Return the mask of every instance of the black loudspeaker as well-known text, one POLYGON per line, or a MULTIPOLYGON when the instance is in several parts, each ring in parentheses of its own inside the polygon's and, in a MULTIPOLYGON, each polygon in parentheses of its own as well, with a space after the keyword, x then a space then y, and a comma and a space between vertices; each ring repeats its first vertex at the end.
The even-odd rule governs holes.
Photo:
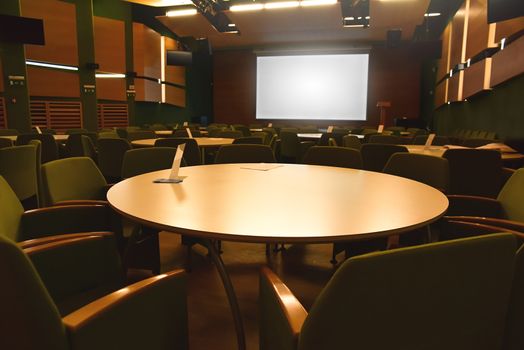
POLYGON ((389 48, 397 47, 400 45, 402 32, 401 29, 392 29, 387 31, 387 39, 386 46, 389 48))
POLYGON ((0 15, 0 42, 6 42, 28 44, 45 45, 44 30, 43 19, 37 19, 24 17, 5 15, 0 15))

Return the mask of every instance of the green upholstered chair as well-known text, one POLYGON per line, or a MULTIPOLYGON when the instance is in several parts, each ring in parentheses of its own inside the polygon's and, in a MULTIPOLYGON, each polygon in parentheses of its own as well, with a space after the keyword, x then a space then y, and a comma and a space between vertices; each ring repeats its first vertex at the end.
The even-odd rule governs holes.
POLYGON ((155 141, 155 147, 168 147, 177 148, 181 144, 185 144, 185 146, 183 158, 187 166, 192 166, 201 165, 202 161, 200 151, 196 140, 190 138, 185 137, 181 138, 160 138, 155 141))
POLYGON ((443 157, 447 159, 449 163, 450 173, 450 179, 449 194, 457 194, 481 196, 495 198, 499 192, 503 184, 503 166, 500 152, 494 150, 468 149, 449 149, 444 152, 443 157))
POLYGON ((467 147, 474 148, 483 146, 492 143, 501 142, 494 139, 480 138, 468 138, 470 139, 466 139, 462 142, 462 146, 467 147))
POLYGON ((361 145, 361 153, 363 161, 363 168, 366 170, 381 172, 392 154, 399 152, 408 152, 407 148, 403 146, 398 145, 380 144, 371 144, 367 143, 361 145))
MULTIPOLYGON (((508 180, 498 195, 496 199, 485 197, 461 195, 447 195, 450 203, 447 213, 446 219, 452 219, 496 226, 518 231, 524 233, 524 206, 522 205, 524 197, 524 167, 516 171, 508 180)), ((444 238, 451 238, 447 236, 444 238)))
POLYGON ((308 141, 300 141, 296 132, 290 131, 293 129, 282 129, 280 133, 280 157, 283 162, 293 162, 298 163, 302 161, 303 156, 306 152, 308 148, 314 146, 316 142, 308 141))
POLYGON ((355 149, 360 150, 362 144, 358 137, 353 135, 344 135, 342 139, 342 146, 344 147, 351 148, 355 149))
POLYGON ((87 232, 104 231, 113 231, 114 228, 111 215, 111 211, 108 205, 103 203, 77 205, 71 206, 59 206, 46 208, 36 209, 25 212, 15 193, 11 188, 4 178, 0 176, 0 236, 4 236, 11 240, 18 242, 56 235, 62 235, 87 232))
MULTIPOLYGON (((98 134, 98 139, 106 139, 110 138, 111 139, 120 138, 120 137, 116 131, 112 130, 110 131, 100 131, 98 134)), ((98 145, 98 142, 97 143, 98 145)))
POLYGON ((369 138, 368 142, 371 143, 387 144, 398 145, 403 143, 403 139, 398 136, 392 135, 384 135, 379 134, 375 135, 371 135, 369 138))
POLYGON ((224 138, 231 138, 235 139, 239 138, 244 137, 244 134, 241 132, 243 131, 233 130, 223 130, 219 132, 217 137, 224 138))
MULTIPOLYGON (((122 165, 122 179, 124 179, 135 176, 154 171, 171 168, 177 149, 172 147, 152 147, 150 148, 132 149, 125 153, 122 165)), ((131 249, 128 254, 129 256, 126 260, 126 264, 133 267, 146 267, 156 273, 160 273, 160 255, 158 231, 145 226, 135 225, 128 244, 131 249), (141 247, 137 250, 134 248, 138 243, 141 247)))
POLYGON ((273 135, 274 134, 263 131, 258 131, 260 132, 253 132, 251 133, 251 137, 258 137, 262 139, 262 144, 269 145, 270 142, 272 138, 273 135))
POLYGON ((247 126, 246 125, 238 124, 233 124, 232 127, 233 130, 237 131, 241 131, 243 136, 241 137, 247 137, 251 136, 251 132, 247 126))
POLYGON ((359 150, 341 147, 325 146, 314 146, 309 148, 303 158, 303 164, 320 165, 331 166, 347 168, 362 169, 362 158, 359 150))
POLYGON ((349 259, 340 266, 308 312, 273 272, 267 268, 262 269, 260 281, 260 349, 341 349, 380 350, 385 349, 424 350, 489 350, 501 348, 505 331, 506 315, 509 303, 515 262, 516 242, 512 234, 504 233, 419 246, 369 254, 349 259))
POLYGON ((176 148, 170 147, 153 147, 149 148, 131 149, 125 153, 122 164, 122 179, 124 179, 146 173, 159 170, 171 168, 176 152, 176 148))
POLYGON ((13 145, 13 141, 7 138, 1 138, 0 136, 0 150, 1 148, 12 147, 13 145))
POLYGON ((158 138, 158 137, 154 131, 148 130, 127 130, 127 135, 126 137, 129 142, 131 142, 135 140, 146 139, 153 139, 158 138))
POLYGON ((231 163, 272 163, 276 162, 273 152, 269 146, 252 144, 234 144, 230 145, 224 145, 220 147, 216 155, 215 162, 216 164, 231 163))
POLYGON ((17 136, 16 145, 27 145, 32 140, 39 140, 41 143, 41 160, 43 164, 57 159, 59 158, 58 147, 56 142, 52 134, 21 134, 17 136))
POLYGON ((524 349, 524 334, 522 330, 524 326, 524 252, 524 246, 521 246, 517 253, 514 278, 510 303, 508 310, 504 345, 502 350, 515 350, 524 349))
POLYGON ((127 151, 132 149, 131 144, 126 139, 118 138, 99 138, 97 146, 98 146, 98 167, 108 182, 113 183, 121 180, 122 166, 124 155, 127 151))
POLYGON ((249 137, 244 137, 238 138, 233 141, 233 144, 256 144, 260 145, 264 144, 264 138, 259 136, 247 136, 249 137))
POLYGON ((187 349, 187 316, 185 279, 182 271, 176 271, 144 280, 115 291, 106 289, 113 279, 118 280, 119 265, 114 242, 106 236, 97 235, 61 241, 24 249, 27 255, 13 242, 0 236, 0 278, 3 282, 0 291, 0 306, 2 313, 0 320, 0 349, 158 349, 187 349), (91 291, 92 286, 101 286, 92 302, 81 306, 59 309, 60 303, 65 301, 72 294, 91 291), (67 314, 61 316, 60 310, 67 314))
POLYGON ((449 167, 447 159, 426 155, 401 152, 403 153, 395 153, 390 157, 383 170, 384 173, 390 174, 407 178, 424 183, 440 190, 446 193, 449 183, 449 167))
POLYGON ((87 157, 72 157, 49 162, 41 166, 43 191, 46 205, 55 205, 61 202, 67 201, 88 200, 106 200, 106 194, 108 187, 106 180, 92 159, 87 157))
MULTIPOLYGON (((18 146, 0 149, 0 174, 9 184, 20 201, 24 202, 32 200, 33 203, 38 204, 38 176, 39 168, 37 152, 40 150, 33 145, 18 146)), ((36 205, 27 207, 36 207, 36 205)))
POLYGON ((97 160, 97 152, 93 142, 94 137, 98 138, 97 134, 93 133, 73 133, 67 138, 65 145, 65 156, 70 157, 88 157, 92 159, 96 162, 97 160))

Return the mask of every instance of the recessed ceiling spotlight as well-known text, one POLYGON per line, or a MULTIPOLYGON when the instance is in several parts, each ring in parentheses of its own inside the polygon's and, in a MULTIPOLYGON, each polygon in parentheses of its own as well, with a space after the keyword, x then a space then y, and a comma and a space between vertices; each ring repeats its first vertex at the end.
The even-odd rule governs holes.
POLYGON ((370 18, 370 16, 366 16, 365 19, 369 20, 370 18))
POLYGON ((427 17, 434 17, 442 15, 440 14, 442 13, 434 12, 432 13, 425 13, 424 16, 427 17))
POLYGON ((195 15, 198 13, 196 9, 183 9, 179 10, 171 10, 166 13, 166 16, 171 17, 175 17, 188 16, 195 15))
POLYGON ((355 18, 351 16, 352 17, 345 17, 344 20, 354 20, 355 18))
POLYGON ((236 27, 236 24, 232 23, 230 23, 229 22, 228 27, 236 27))
POLYGON ((362 24, 344 24, 343 27, 350 28, 365 28, 366 26, 362 24))

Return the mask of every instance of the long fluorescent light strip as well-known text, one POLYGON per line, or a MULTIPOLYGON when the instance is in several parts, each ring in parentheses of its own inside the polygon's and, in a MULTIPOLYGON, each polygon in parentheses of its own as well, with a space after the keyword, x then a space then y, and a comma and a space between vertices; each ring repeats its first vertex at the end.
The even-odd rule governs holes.
POLYGON ((184 9, 180 10, 172 10, 167 12, 166 15, 166 16, 171 17, 178 17, 195 15, 198 13, 196 9, 184 9))
POLYGON ((292 8, 302 6, 302 7, 317 6, 329 5, 336 4, 338 0, 303 0, 301 1, 291 1, 273 2, 269 2, 262 4, 246 4, 234 5, 230 7, 230 11, 236 12, 249 11, 255 11, 265 9, 271 9, 292 8))
POLYGON ((125 74, 117 73, 96 73, 95 76, 97 78, 106 78, 121 79, 126 77, 126 75, 125 74))
POLYGON ((35 66, 48 68, 52 68, 56 69, 74 71, 78 71, 79 69, 78 67, 65 65, 48 63, 29 60, 26 60, 26 65, 31 66, 35 66))

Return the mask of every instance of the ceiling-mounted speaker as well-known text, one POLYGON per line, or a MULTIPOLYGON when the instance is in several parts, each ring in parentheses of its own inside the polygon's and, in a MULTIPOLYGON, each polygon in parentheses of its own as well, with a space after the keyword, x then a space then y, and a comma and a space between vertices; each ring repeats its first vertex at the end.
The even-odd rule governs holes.
POLYGON ((386 45, 388 48, 392 48, 400 46, 401 40, 402 30, 400 29, 392 29, 387 31, 387 38, 386 45))

